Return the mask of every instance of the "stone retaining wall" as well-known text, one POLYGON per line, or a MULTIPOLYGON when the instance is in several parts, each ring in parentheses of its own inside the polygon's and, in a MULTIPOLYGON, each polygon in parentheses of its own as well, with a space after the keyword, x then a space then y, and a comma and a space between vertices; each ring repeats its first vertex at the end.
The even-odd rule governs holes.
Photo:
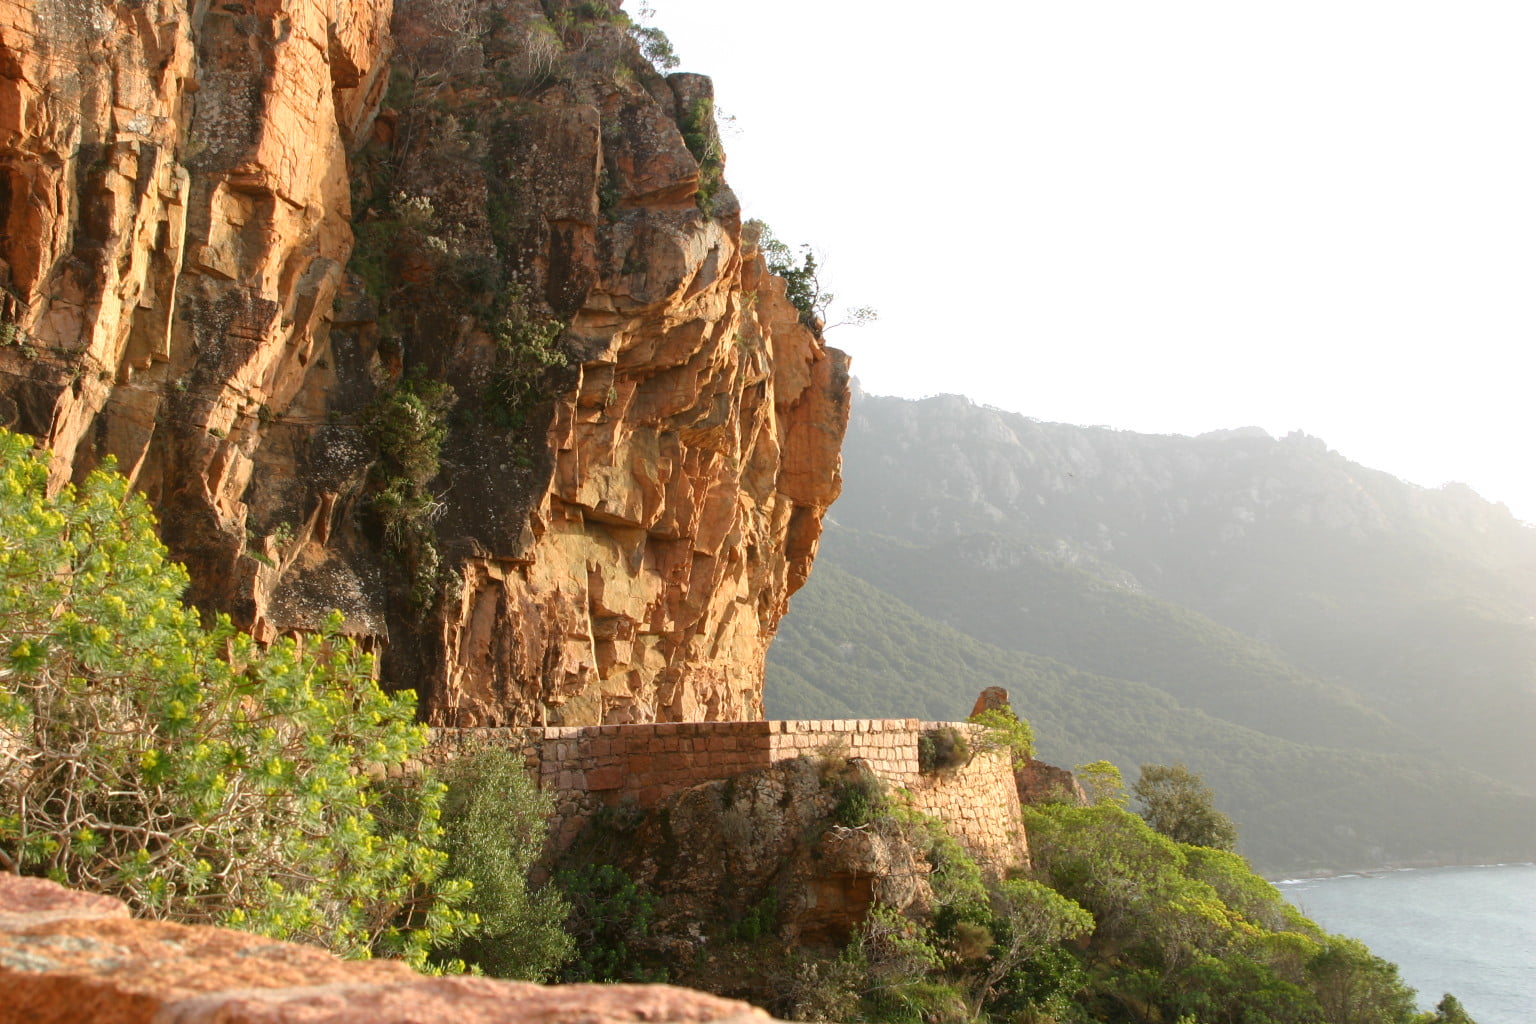
POLYGON ((968 764, 941 772, 922 773, 919 768, 918 743, 923 733, 945 728, 974 733, 980 729, 967 723, 922 722, 916 719, 827 720, 660 723, 574 727, 436 729, 428 761, 441 762, 471 748, 502 747, 520 750, 540 789, 554 796, 559 827, 553 830, 556 848, 566 845, 598 807, 628 799, 643 808, 704 782, 722 779, 803 756, 858 760, 887 784, 909 791, 917 809, 942 819, 968 848, 998 871, 1027 862, 1017 792, 1006 754, 979 753, 968 764))

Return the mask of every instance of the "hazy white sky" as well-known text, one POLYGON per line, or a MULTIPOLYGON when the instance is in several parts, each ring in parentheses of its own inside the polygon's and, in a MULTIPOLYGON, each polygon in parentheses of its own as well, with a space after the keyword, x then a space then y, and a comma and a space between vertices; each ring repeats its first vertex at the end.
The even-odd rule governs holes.
POLYGON ((1254 424, 1279 434, 1302 428, 1351 458, 1428 486, 1458 479, 1536 522, 1536 476, 1531 455, 1536 332, 1536 3, 1388 0, 981 0, 963 5, 902 0, 649 0, 688 70, 712 74, 722 110, 737 117, 726 174, 746 208, 786 241, 814 243, 840 298, 880 309, 877 325, 832 331, 868 392, 916 397, 947 391, 1042 419, 1177 434, 1254 424))

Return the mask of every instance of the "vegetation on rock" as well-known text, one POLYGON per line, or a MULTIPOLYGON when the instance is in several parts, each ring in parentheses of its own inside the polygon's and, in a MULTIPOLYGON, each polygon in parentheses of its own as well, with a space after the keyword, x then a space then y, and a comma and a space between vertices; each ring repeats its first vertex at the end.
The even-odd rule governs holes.
POLYGON ((832 753, 689 790, 651 810, 604 813, 570 852, 563 878, 588 906, 579 945, 585 967, 571 978, 661 978, 757 1002, 781 1017, 804 1020, 974 1024, 1015 1021, 1061 1024, 1228 1021, 1240 1024, 1435 1024, 1457 1005, 1449 998, 1436 1013, 1419 1013, 1395 969, 1352 940, 1328 935, 1294 909, 1234 853, 1164 837, 1110 798, 1091 806, 1053 802, 1026 808, 1025 821, 1034 858, 1033 870, 999 876, 980 865, 939 820, 913 811, 907 796, 832 753), (829 887, 863 871, 874 899, 842 937, 816 923, 842 900, 829 887), (787 829, 797 834, 791 846, 780 846, 787 829))
POLYGON ((439 382, 413 376, 397 381, 394 387, 381 391, 364 415, 364 430, 379 452, 372 471, 375 488, 370 502, 390 545, 404 560, 412 582, 411 597, 417 606, 428 606, 435 597, 441 561, 432 524, 443 507, 428 487, 439 471, 442 445, 447 435, 447 415, 455 399, 452 388, 439 382))
POLYGON ((970 742, 961 731, 950 725, 923 733, 918 740, 918 756, 920 772, 929 773, 951 770, 968 763, 972 755, 970 742))
POLYGON ((533 887, 528 876, 542 854, 553 802, 534 788, 519 754, 491 747, 458 757, 443 772, 448 791, 442 810, 443 844, 449 855, 446 875, 473 883, 465 909, 475 914, 479 923, 473 933, 436 951, 437 959, 458 960, 492 977, 548 982, 575 953, 573 938, 564 929, 571 907, 554 886, 533 887))
POLYGON ((373 681, 371 656, 334 632, 258 645, 219 616, 209 628, 180 598, 188 577, 166 558, 147 505, 120 476, 102 470, 50 497, 46 457, 21 436, 0 431, 0 768, 0 865, 14 872, 40 874, 124 899, 138 913, 180 921, 222 924, 325 945, 349 957, 386 952, 423 962, 430 947, 464 932, 473 923, 461 907, 467 886, 446 880, 437 824, 441 788, 429 783, 395 792, 386 830, 377 814, 384 791, 369 780, 418 753, 426 742, 409 694, 386 696, 373 681))
POLYGON ((684 113, 679 122, 685 144, 699 164, 699 184, 696 201, 706 213, 712 210, 715 196, 723 182, 724 154, 716 124, 713 99, 699 96, 684 113))
POLYGON ((799 311, 801 324, 819 333, 832 327, 868 324, 878 319, 878 311, 869 306, 854 307, 848 311, 848 320, 830 326, 826 321, 836 295, 823 289, 816 254, 809 244, 801 244, 797 250, 778 238, 767 224, 760 220, 752 220, 743 225, 743 237, 762 254, 770 272, 785 280, 787 300, 799 311))
POLYGON ((1359 942, 1328 935, 1302 916, 1233 853, 1181 844, 1154 832, 1142 819, 1112 804, 1088 807, 1042 806, 1025 812, 1039 877, 1093 915, 1095 931, 1081 958, 1083 987, 1074 999, 1087 1019, 1110 1021, 1193 1019, 1280 1022, 1415 1022, 1431 1019, 1413 1012, 1413 992, 1401 983, 1394 966, 1373 956, 1359 942))
POLYGON ((984 728, 976 746, 979 751, 999 751, 1006 752, 1015 768, 1021 766, 1033 756, 1034 750, 1033 729, 1028 721, 1019 717, 1010 707, 1004 706, 985 709, 971 716, 969 721, 984 728))

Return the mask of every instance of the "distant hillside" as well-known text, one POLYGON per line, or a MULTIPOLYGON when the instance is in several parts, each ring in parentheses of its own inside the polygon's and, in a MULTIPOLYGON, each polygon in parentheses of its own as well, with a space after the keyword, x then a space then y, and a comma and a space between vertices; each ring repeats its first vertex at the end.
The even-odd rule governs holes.
POLYGON ((1045 756, 1068 763, 1108 756, 1133 776, 1140 762, 1181 760, 1206 773, 1244 829, 1247 852, 1271 870, 1536 856, 1536 691, 1536 532, 1461 487, 1427 491, 1349 462, 1312 437, 1273 439, 1251 429, 1187 439, 1042 423, 947 396, 920 402, 860 396, 845 447, 845 486, 813 575, 772 649, 766 699, 770 715, 961 715, 983 685, 1004 684, 1037 726, 1045 756))

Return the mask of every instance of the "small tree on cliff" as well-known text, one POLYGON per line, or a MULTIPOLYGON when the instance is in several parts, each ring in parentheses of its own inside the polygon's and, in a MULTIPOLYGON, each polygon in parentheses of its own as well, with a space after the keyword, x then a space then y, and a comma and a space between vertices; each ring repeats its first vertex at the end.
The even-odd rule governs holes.
POLYGON ((774 235, 770 227, 762 220, 750 220, 743 227, 743 240, 749 246, 755 246, 762 255, 770 272, 786 282, 786 296, 799 312, 801 323, 819 334, 834 327, 867 325, 878 319, 878 311, 872 306, 851 307, 847 311, 847 319, 831 324, 826 323, 835 295, 823 289, 818 261, 810 245, 803 244, 798 247, 799 253, 774 235))
POLYGON ((1022 767, 1033 755, 1034 736, 1032 727, 1028 721, 1018 717, 1011 707, 1005 705, 985 709, 972 715, 969 722, 984 727, 984 731, 975 744, 978 750, 1007 752, 1014 768, 1022 767))
POLYGON ((423 749, 426 732, 414 722, 412 695, 385 696, 373 681, 371 658, 334 630, 260 647, 221 616, 210 629, 180 599, 188 576, 167 560, 147 505, 120 476, 102 471, 49 497, 47 460, 22 436, 0 430, 0 869, 49 877, 123 898, 140 915, 229 926, 325 945, 348 957, 388 951, 423 963, 428 949, 471 924, 457 908, 469 886, 439 881, 446 856, 436 849, 439 786, 406 786, 392 834, 385 835, 373 816, 379 794, 368 781, 423 749))

